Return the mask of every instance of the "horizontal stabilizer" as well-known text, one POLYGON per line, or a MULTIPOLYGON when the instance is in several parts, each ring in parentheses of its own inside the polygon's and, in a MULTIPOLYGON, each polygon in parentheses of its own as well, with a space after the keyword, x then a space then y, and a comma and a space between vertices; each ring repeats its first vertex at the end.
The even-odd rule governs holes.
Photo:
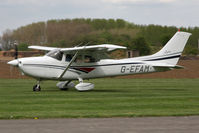
POLYGON ((152 65, 156 70, 161 71, 166 71, 174 69, 184 69, 184 67, 183 66, 175 65, 161 64, 156 64, 154 65, 155 64, 152 65))

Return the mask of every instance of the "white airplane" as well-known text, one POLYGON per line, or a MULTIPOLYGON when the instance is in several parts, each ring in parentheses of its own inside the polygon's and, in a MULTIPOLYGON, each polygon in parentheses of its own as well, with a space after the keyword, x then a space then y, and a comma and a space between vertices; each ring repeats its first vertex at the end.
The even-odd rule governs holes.
POLYGON ((168 42, 160 51, 152 55, 132 58, 120 59, 107 59, 105 55, 109 51, 120 49, 126 49, 126 47, 119 46, 110 44, 106 44, 89 46, 85 46, 69 48, 57 48, 53 47, 33 46, 29 46, 29 48, 41 50, 51 51, 44 56, 40 57, 33 57, 21 58, 13 60, 7 63, 11 65, 16 66, 21 70, 23 74, 30 76, 37 79, 37 84, 33 87, 33 91, 41 91, 40 81, 45 80, 58 80, 57 87, 63 90, 74 87, 79 91, 85 91, 90 90, 94 88, 94 84, 90 83, 83 82, 83 79, 101 78, 106 77, 126 75, 135 74, 139 74, 157 72, 167 71, 169 70, 182 68, 184 67, 176 65, 191 34, 186 32, 182 32, 178 31, 168 42), (79 80, 79 84, 75 85, 71 80, 79 80))

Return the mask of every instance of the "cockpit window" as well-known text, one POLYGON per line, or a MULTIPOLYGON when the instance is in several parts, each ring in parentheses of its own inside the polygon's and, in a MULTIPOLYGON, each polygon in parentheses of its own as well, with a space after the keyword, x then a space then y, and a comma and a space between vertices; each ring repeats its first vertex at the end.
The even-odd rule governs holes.
POLYGON ((61 61, 63 56, 63 53, 61 51, 57 50, 52 50, 54 51, 51 51, 45 55, 48 56, 61 61))

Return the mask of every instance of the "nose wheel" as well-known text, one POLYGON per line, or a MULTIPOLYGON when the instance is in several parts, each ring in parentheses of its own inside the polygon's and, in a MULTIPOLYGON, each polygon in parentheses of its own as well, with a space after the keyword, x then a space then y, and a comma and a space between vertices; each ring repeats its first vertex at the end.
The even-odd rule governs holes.
POLYGON ((33 91, 41 91, 40 82, 39 80, 36 85, 33 86, 33 91))
POLYGON ((34 85, 33 87, 33 91, 41 91, 41 89, 40 85, 34 85))

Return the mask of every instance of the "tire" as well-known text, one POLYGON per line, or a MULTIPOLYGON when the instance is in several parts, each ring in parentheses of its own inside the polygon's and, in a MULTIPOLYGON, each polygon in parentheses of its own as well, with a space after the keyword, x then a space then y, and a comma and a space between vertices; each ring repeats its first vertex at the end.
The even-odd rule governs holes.
POLYGON ((41 91, 41 89, 40 85, 34 85, 33 87, 33 91, 41 91))

